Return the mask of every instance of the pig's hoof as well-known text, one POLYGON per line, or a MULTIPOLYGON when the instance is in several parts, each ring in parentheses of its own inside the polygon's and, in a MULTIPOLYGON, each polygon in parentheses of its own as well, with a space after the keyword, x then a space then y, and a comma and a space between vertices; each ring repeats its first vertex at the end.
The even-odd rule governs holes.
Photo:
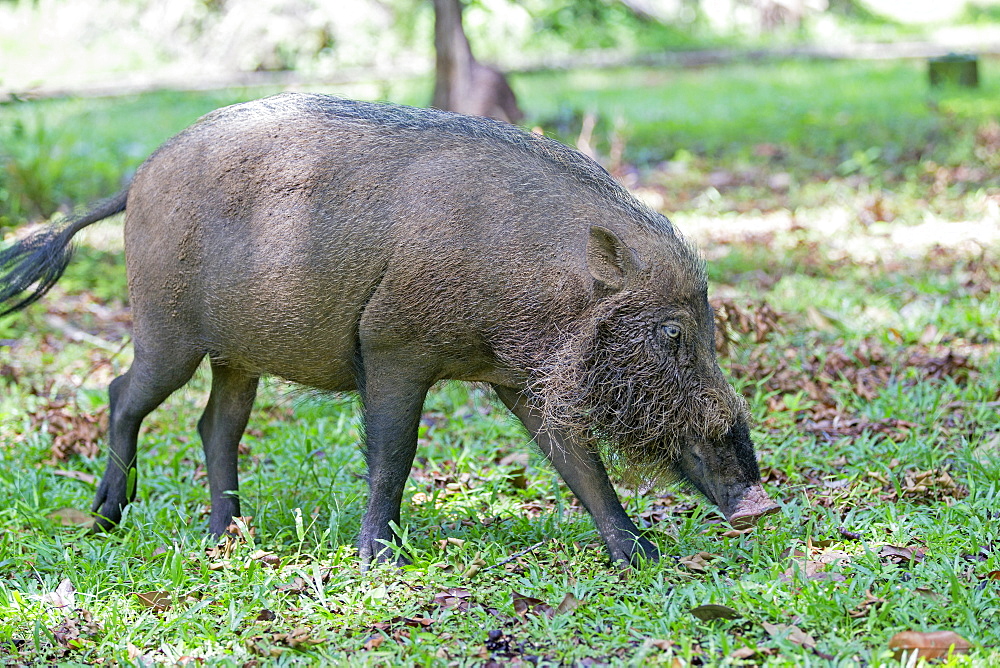
POLYGON ((410 560, 401 554, 398 549, 385 544, 381 542, 377 542, 374 546, 370 544, 360 546, 359 550, 361 565, 361 571, 366 572, 375 565, 380 564, 392 564, 398 567, 403 567, 411 564, 410 560))
POLYGON ((652 542, 641 536, 629 536, 627 544, 620 549, 611 549, 613 561, 622 567, 640 567, 647 563, 655 562, 659 560, 659 552, 656 546, 652 542))
POLYGON ((90 529, 90 533, 102 533, 110 531, 117 527, 121 518, 121 511, 119 507, 117 514, 106 510, 102 511, 93 510, 91 511, 94 516, 94 521, 90 529), (110 513, 114 517, 108 517, 106 513, 110 513))
POLYGON ((91 510, 91 514, 96 518, 91 528, 91 533, 98 533, 112 530, 119 524, 122 516, 123 508, 123 504, 107 500, 103 494, 99 490, 98 497, 93 504, 91 510))

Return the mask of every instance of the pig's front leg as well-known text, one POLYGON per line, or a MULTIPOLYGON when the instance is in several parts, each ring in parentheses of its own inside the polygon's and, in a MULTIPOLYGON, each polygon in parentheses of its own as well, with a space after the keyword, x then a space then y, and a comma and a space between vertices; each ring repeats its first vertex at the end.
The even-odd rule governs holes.
POLYGON ((598 454, 568 439, 542 429, 542 420, 536 411, 530 406, 522 393, 514 389, 493 385, 494 389, 501 400, 524 425, 540 448, 573 492, 592 516, 598 530, 605 542, 612 558, 616 561, 634 564, 641 558, 656 560, 659 556, 657 548, 648 540, 641 536, 638 529, 625 512, 612 486, 603 463, 598 454))

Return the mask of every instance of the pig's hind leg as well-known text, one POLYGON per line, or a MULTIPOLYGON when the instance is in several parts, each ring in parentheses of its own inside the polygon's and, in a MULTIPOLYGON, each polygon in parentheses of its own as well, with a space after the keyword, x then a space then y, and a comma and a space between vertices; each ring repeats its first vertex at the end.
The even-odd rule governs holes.
POLYGON ((635 565, 642 558, 656 560, 659 556, 656 547, 643 536, 625 512, 609 479, 603 463, 598 454, 558 434, 543 428, 542 419, 530 406, 523 394, 514 389, 493 385, 494 389, 501 400, 524 425, 541 450, 576 496, 583 504, 591 515, 599 532, 606 544, 613 560, 635 565))
POLYGON ((92 510, 96 516, 95 529, 109 529, 120 521, 123 509, 136 496, 137 466, 136 458, 138 433, 143 419, 172 393, 190 379, 205 353, 163 345, 154 347, 142 346, 137 338, 135 359, 127 372, 112 381, 109 389, 110 415, 108 435, 109 453, 105 473, 99 484, 92 510))
POLYGON ((203 414, 198 423, 198 430, 203 442, 211 499, 210 531, 214 537, 223 534, 231 524, 232 518, 240 516, 240 503, 238 495, 238 446, 247 424, 256 395, 259 377, 255 375, 213 360, 212 365, 212 385, 210 397, 203 414))

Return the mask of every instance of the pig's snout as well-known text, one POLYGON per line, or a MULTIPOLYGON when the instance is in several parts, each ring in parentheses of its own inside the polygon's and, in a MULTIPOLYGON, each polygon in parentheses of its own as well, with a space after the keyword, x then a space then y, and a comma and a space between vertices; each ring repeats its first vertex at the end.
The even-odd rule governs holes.
POLYGON ((691 483, 709 499, 714 502, 733 527, 741 529, 755 525, 760 518, 777 512, 781 509, 769 498, 762 485, 758 466, 747 426, 742 422, 736 424, 720 441, 711 441, 700 438, 691 439, 677 463, 677 469, 681 477, 691 483))
POLYGON ((743 529, 755 526, 759 518, 779 512, 780 507, 771 500, 759 482, 748 487, 744 493, 731 508, 722 508, 723 512, 730 523, 735 529, 743 529))

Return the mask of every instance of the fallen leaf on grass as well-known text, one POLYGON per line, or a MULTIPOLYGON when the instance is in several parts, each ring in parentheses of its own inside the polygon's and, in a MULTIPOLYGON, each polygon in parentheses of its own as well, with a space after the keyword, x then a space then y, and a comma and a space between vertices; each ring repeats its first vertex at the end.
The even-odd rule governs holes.
POLYGON ((252 524, 253 516, 234 517, 218 544, 206 549, 207 556, 212 559, 223 559, 229 557, 235 549, 237 544, 244 543, 255 535, 256 529, 252 524))
POLYGON ((252 525, 253 516, 243 516, 239 517, 235 517, 226 530, 226 535, 244 541, 255 536, 256 532, 256 527, 252 525))
POLYGON ((853 556, 842 550, 823 549, 820 545, 828 544, 825 540, 815 544, 811 540, 807 542, 805 552, 798 548, 788 550, 781 556, 793 556, 788 569, 779 578, 786 583, 794 580, 797 576, 809 580, 828 580, 841 582, 846 580, 846 576, 840 573, 826 571, 827 567, 837 565, 843 562, 849 562, 853 556))
POLYGON ((550 618, 555 615, 555 610, 542 600, 524 595, 517 592, 512 592, 513 609, 519 618, 525 620, 529 614, 542 615, 550 618))
POLYGON ((982 464, 991 464, 1000 458, 1000 432, 995 432, 990 435, 984 437, 980 445, 976 447, 970 455, 982 464))
POLYGON ((96 457, 99 453, 99 445, 108 425, 108 412, 106 407, 95 413, 87 413, 61 400, 54 400, 47 403, 30 416, 33 428, 40 428, 44 426, 46 430, 53 438, 50 458, 46 463, 52 464, 69 459, 73 455, 79 455, 90 458, 96 457))
POLYGON ((87 639, 98 634, 102 630, 99 622, 93 619, 92 613, 86 610, 76 609, 74 615, 67 615, 58 625, 51 629, 52 635, 58 644, 75 649, 81 649, 87 639))
POLYGON ((56 475, 80 481, 91 485, 95 485, 97 481, 97 477, 95 475, 84 472, 71 470, 57 469, 51 472, 56 475))
POLYGON ((848 616, 855 619, 865 617, 869 614, 871 610, 877 608, 886 603, 886 599, 874 596, 869 589, 865 593, 865 600, 861 602, 852 610, 848 612, 848 616))
POLYGON ((424 617, 417 617, 413 618, 403 617, 396 617, 389 620, 375 623, 373 626, 376 630, 385 631, 389 631, 400 626, 418 628, 426 628, 435 622, 432 618, 424 617))
POLYGON ((471 593, 469 590, 460 588, 451 588, 438 593, 434 595, 433 602, 439 607, 445 609, 453 608, 460 612, 466 611, 470 608, 471 602, 471 593))
POLYGON ((277 591, 293 594, 303 594, 310 590, 309 584, 302 576, 296 576, 292 582, 279 585, 276 587, 277 591))
POLYGON ((918 658, 938 658, 947 656, 951 653, 967 653, 971 646, 969 642, 953 631, 920 632, 912 631, 905 631, 895 634, 889 642, 889 647, 895 651, 895 657, 898 661, 905 655, 915 651, 918 658))
POLYGON ((479 573, 486 564, 486 561, 482 559, 481 553, 477 553, 476 555, 466 568, 462 575, 466 578, 470 578, 479 573))
POLYGON ((904 546, 895 546, 886 544, 882 547, 879 553, 879 557, 885 557, 894 563, 901 565, 905 562, 907 566, 919 563, 924 559, 926 548, 922 547, 913 548, 904 546))
POLYGON ((84 527, 89 528, 94 525, 95 519, 92 514, 73 508, 61 508, 47 515, 48 518, 56 522, 62 526, 71 527, 84 527))
POLYGON ((719 555, 708 553, 703 551, 696 554, 681 558, 678 563, 692 571, 703 572, 707 570, 708 563, 719 555))
POLYGON ((277 658, 291 649, 296 649, 325 642, 324 639, 312 637, 313 630, 306 627, 297 627, 289 633, 266 633, 253 636, 244 640, 245 647, 254 655, 272 659, 277 658))
POLYGON ((528 488, 528 480, 525 475, 526 471, 526 468, 522 466, 514 469, 510 471, 508 480, 512 487, 523 490, 528 488))
POLYGON ((281 561, 280 557, 274 553, 262 550, 256 550, 250 557, 251 560, 259 561, 272 568, 276 569, 280 567, 281 561))
POLYGON ((435 620, 425 617, 408 618, 399 616, 389 620, 375 623, 371 628, 373 632, 365 643, 365 649, 371 650, 381 645, 386 639, 390 639, 397 643, 403 643, 409 641, 411 637, 410 628, 425 629, 432 625, 435 620))
POLYGON ((704 604, 691 609, 690 613, 702 621, 709 621, 715 619, 735 619, 742 616, 736 610, 727 606, 716 604, 704 604))
POLYGON ((462 539, 454 537, 447 537, 449 538, 442 539, 438 541, 438 545, 440 549, 445 550, 450 545, 454 545, 458 547, 462 547, 466 541, 462 539))
POLYGON ((584 602, 576 598, 572 593, 567 592, 555 611, 556 615, 568 613, 571 613, 584 602))
POLYGON ((785 637, 788 641, 809 649, 814 649, 816 646, 816 641, 808 634, 795 625, 775 624, 764 622, 762 625, 769 635, 776 638, 785 637))
POLYGON ((282 644, 294 649, 304 645, 313 645, 325 642, 321 639, 311 636, 312 630, 305 627, 297 627, 289 633, 276 633, 271 635, 271 641, 277 644, 282 644))
POLYGON ((908 498, 918 498, 934 502, 942 501, 948 503, 968 496, 968 490, 953 479, 946 467, 941 469, 934 469, 923 471, 906 471, 901 487, 901 495, 908 498))
POLYGON ((168 610, 172 604, 172 598, 170 592, 162 591, 152 591, 154 592, 138 593, 134 594, 137 598, 142 606, 151 609, 156 612, 162 612, 168 610))
POLYGON ((75 595, 76 589, 70 579, 66 578, 60 582, 55 591, 42 594, 36 597, 42 602, 58 608, 72 608, 75 604, 75 595))
POLYGON ((730 655, 730 658, 744 660, 765 656, 772 656, 777 654, 778 650, 766 647, 742 647, 733 651, 730 655))

